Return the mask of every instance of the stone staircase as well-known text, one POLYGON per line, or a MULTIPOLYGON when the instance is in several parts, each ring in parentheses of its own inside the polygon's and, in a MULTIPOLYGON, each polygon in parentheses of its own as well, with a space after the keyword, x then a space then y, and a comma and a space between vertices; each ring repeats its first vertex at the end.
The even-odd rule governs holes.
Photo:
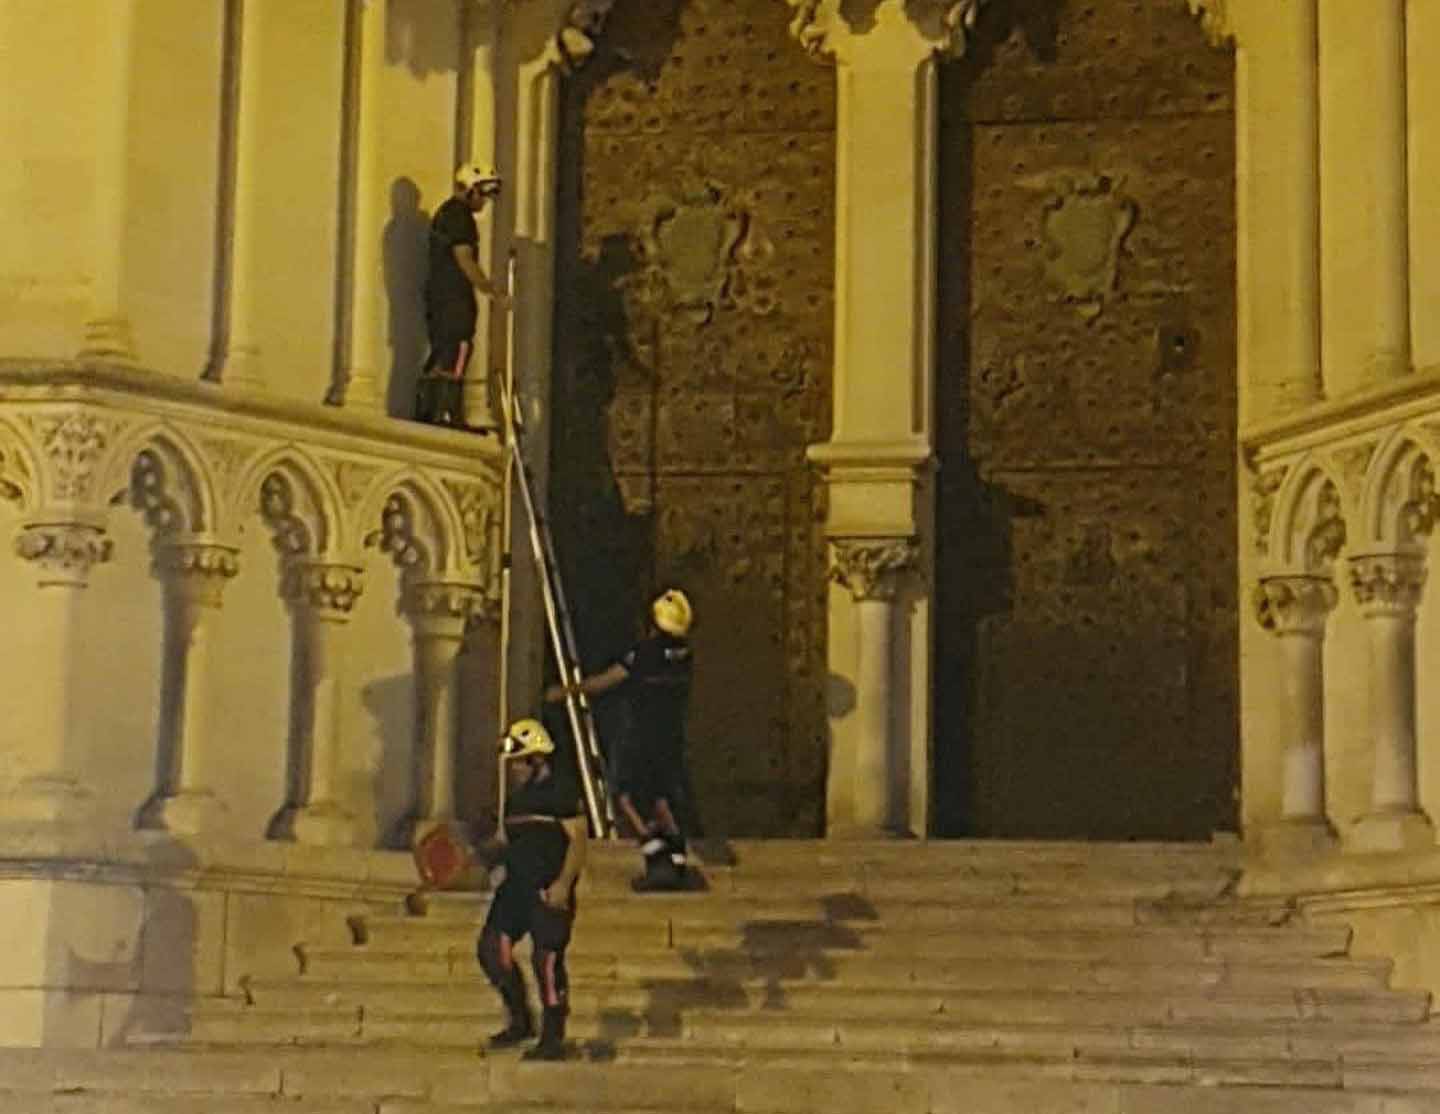
POLYGON ((484 895, 438 895, 423 916, 395 913, 351 919, 352 948, 295 947, 297 973, 284 979, 243 979, 235 998, 197 1002, 188 1030, 151 1047, 93 1053, 0 1052, 0 1112, 443 1114, 505 1109, 537 1114, 645 1111, 864 1114, 1251 1114, 1415 1114, 1440 1110, 1440 1029, 1430 1023, 1428 994, 1390 988, 1388 960, 1351 954, 1347 929, 1299 923, 1283 903, 1235 900, 1238 849, 1225 845, 846 844, 740 843, 706 862, 704 892, 633 896, 626 885, 636 859, 628 847, 597 847, 585 884, 571 963, 573 1060, 561 1065, 521 1064, 516 1054, 477 1055, 481 1037, 502 1023, 473 955, 484 895))

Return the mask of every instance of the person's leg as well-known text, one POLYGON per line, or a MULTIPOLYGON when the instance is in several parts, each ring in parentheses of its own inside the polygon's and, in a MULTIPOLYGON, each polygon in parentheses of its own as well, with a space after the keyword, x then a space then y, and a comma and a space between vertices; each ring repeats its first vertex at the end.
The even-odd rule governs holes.
POLYGON ((477 957, 487 977, 499 994, 507 1012, 508 1025, 490 1038, 489 1045, 496 1048, 512 1046, 530 1038, 534 1031, 534 1021, 528 1004, 524 979, 514 958, 514 945, 525 933, 524 913, 518 906, 517 895, 502 884, 492 900, 491 908, 477 945, 477 957))
POLYGON ((527 1059, 548 1060, 564 1059, 565 1053, 566 1019, 568 1015, 568 975, 565 962, 565 952, 571 937, 575 912, 574 890, 567 910, 554 909, 539 902, 532 915, 533 943, 532 963, 542 1006, 542 1026, 540 1039, 534 1048, 525 1054, 527 1059))
POLYGON ((655 811, 660 835, 677 885, 683 884, 688 867, 687 843, 684 828, 680 823, 678 810, 672 809, 670 797, 662 797, 656 800, 655 811))

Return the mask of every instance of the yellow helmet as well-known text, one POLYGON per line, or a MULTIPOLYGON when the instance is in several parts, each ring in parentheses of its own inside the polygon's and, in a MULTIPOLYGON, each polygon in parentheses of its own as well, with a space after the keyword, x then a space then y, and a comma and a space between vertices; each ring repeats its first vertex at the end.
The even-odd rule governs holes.
POLYGON ((503 760, 528 757, 536 755, 548 756, 554 753, 555 745, 546 728, 536 719, 526 718, 514 722, 500 741, 500 755, 503 760))
POLYGON ((683 637, 688 633, 693 621, 693 612, 690 602, 684 593, 677 589, 667 589, 653 601, 651 610, 655 624, 662 631, 677 637, 683 637))
POLYGON ((497 169, 490 165, 462 164, 456 169, 455 178, 456 185, 467 191, 479 187, 484 194, 494 194, 499 192, 502 184, 502 178, 497 169))

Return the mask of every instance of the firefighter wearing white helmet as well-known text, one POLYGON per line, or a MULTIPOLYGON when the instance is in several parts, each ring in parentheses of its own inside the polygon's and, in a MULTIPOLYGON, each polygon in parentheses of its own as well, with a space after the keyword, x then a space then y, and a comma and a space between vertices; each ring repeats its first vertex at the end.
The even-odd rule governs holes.
POLYGON ((501 194, 502 177, 491 167, 463 163, 455 172, 452 196, 438 207, 431 224, 429 243, 429 269, 425 290, 426 318, 431 350, 417 389, 416 418, 427 423, 464 427, 463 380, 472 352, 478 314, 477 292, 504 308, 510 306, 508 294, 497 286, 481 267, 478 256, 479 239, 475 216, 501 194))
MULTIPOLYGON (((580 682, 580 690, 594 696, 622 686, 631 703, 631 733, 619 750, 616 778, 620 808, 640 842, 645 871, 633 884, 637 890, 685 889, 689 881, 685 828, 693 813, 685 764, 685 729, 693 668, 693 652, 687 639, 693 622, 693 607, 683 591, 670 587, 651 601, 647 634, 607 669, 580 682)), ((553 685, 546 693, 547 701, 564 699, 564 689, 553 685)))
POLYGON ((554 769, 555 744, 545 727, 536 719, 523 719, 512 724, 500 741, 499 752, 509 791, 506 796, 502 861, 507 873, 493 897, 477 950, 480 964, 505 1005, 509 1024, 489 1039, 490 1047, 500 1049, 523 1043, 534 1035, 534 1022, 523 977, 515 961, 514 946, 528 934, 532 936, 532 964, 543 1012, 539 1042, 524 1055, 526 1059, 563 1060, 569 985, 564 955, 572 934, 575 911, 575 891, 587 847, 588 829, 575 784, 554 769))

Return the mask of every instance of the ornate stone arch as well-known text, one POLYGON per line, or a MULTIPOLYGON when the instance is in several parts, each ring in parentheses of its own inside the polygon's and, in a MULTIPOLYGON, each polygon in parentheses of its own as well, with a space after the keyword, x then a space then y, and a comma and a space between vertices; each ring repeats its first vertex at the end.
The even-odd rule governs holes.
POLYGON ((364 533, 362 539, 364 547, 378 549, 389 555, 405 578, 446 578, 465 575, 470 564, 463 549, 464 528, 457 509, 441 487, 417 471, 406 469, 387 478, 362 505, 359 521, 364 533))
POLYGON ((243 511, 257 509, 270 532, 279 553, 286 559, 298 557, 335 558, 344 548, 344 531, 341 513, 341 495, 317 461, 298 445, 286 444, 267 452, 249 466, 236 488, 243 511))
POLYGON ((1350 506, 1342 479, 1333 472, 1327 460, 1309 455, 1295 465, 1278 494, 1278 507, 1274 516, 1269 550, 1276 565, 1287 571, 1327 574, 1349 538, 1349 523, 1355 519, 1354 508, 1350 506))
POLYGON ((182 432, 162 422, 139 427, 117 445, 104 474, 102 492, 116 492, 112 502, 127 499, 141 514, 157 540, 179 537, 217 536, 227 524, 222 523, 219 504, 202 454, 182 432))
POLYGON ((1433 463, 1437 458, 1436 448, 1429 436, 1416 428, 1402 428, 1391 434, 1376 452, 1365 480, 1360 516, 1361 540, 1368 547, 1406 548, 1421 544, 1432 533, 1440 507, 1440 501, 1437 497, 1433 463))

